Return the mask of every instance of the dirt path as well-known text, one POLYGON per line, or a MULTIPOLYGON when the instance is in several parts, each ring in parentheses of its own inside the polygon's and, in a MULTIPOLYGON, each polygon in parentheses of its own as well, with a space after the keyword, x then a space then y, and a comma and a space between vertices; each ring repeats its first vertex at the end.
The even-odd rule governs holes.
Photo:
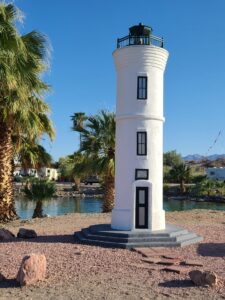
MULTIPOLYGON (((122 299, 126 300, 139 299, 225 299, 225 288, 221 286, 217 288, 200 288, 194 287, 186 275, 163 272, 158 266, 153 266, 142 261, 143 257, 135 251, 116 249, 109 249, 79 244, 73 237, 73 233, 83 227, 98 223, 110 223, 110 214, 70 214, 63 216, 52 218, 39 219, 30 222, 16 221, 5 227, 17 234, 19 227, 34 228, 40 237, 31 241, 21 241, 6 243, 0 243, 0 271, 8 280, 0 283, 0 299, 108 299, 113 300, 122 299), (40 283, 36 286, 21 288, 17 286, 14 279, 23 256, 30 253, 42 253, 46 255, 48 265, 46 282, 40 283)), ((215 271, 220 277, 225 279, 225 212, 200 210, 167 213, 167 222, 182 226, 203 236, 205 240, 201 243, 183 248, 171 248, 168 253, 180 255, 184 259, 197 259, 204 264, 198 269, 215 271)))

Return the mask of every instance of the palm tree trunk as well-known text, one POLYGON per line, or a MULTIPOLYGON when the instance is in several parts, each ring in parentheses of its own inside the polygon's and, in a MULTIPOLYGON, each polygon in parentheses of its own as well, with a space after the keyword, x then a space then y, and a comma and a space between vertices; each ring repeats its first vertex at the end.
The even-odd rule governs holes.
POLYGON ((80 191, 80 187, 81 179, 79 177, 75 176, 74 178, 74 182, 78 192, 80 191))
POLYGON ((37 200, 36 206, 33 214, 32 218, 42 218, 43 216, 42 200, 37 200))
POLYGON ((181 193, 185 193, 186 189, 185 187, 184 180, 181 180, 180 183, 180 187, 181 193))
POLYGON ((13 219, 17 216, 15 209, 13 195, 13 177, 12 168, 13 150, 12 137, 11 139, 12 133, 12 128, 8 127, 4 122, 0 121, 0 221, 8 221, 13 219))
POLYGON ((111 212, 114 206, 115 186, 114 188, 114 177, 111 175, 107 175, 109 176, 105 176, 104 181, 104 186, 103 203, 103 211, 104 213, 111 212))

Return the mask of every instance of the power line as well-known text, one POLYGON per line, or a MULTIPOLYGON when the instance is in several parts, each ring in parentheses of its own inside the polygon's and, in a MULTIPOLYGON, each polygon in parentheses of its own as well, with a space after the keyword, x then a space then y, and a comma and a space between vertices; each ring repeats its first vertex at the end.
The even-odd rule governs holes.
POLYGON ((211 146, 210 146, 205 154, 206 158, 208 155, 208 154, 213 148, 218 141, 222 133, 222 130, 220 130, 214 141, 211 146))

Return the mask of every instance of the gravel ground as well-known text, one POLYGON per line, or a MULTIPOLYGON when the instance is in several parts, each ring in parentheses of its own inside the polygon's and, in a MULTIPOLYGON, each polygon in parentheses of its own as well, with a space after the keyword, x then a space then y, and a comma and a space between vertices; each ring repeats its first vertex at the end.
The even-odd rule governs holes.
POLYGON ((223 282, 225 278, 225 212, 204 210, 194 210, 181 212, 166 213, 167 222, 182 226, 203 236, 204 240, 202 243, 181 248, 174 248, 166 249, 166 253, 179 255, 183 259, 194 259, 203 263, 203 267, 190 267, 190 269, 210 270, 216 272, 222 280, 217 288, 195 287, 190 281, 187 275, 163 272, 158 265, 151 265, 142 261, 142 255, 136 252, 128 250, 104 248, 84 245, 73 239, 73 233, 92 224, 103 223, 109 223, 111 216, 107 214, 72 214, 51 218, 37 219, 33 221, 16 221, 3 226, 16 234, 20 227, 34 229, 38 234, 39 238, 29 241, 20 241, 4 243, 0 243, 0 271, 8 280, 0 283, 0 299, 93 299, 125 300, 142 299, 225 299, 225 288, 223 282), (35 286, 20 288, 14 280, 22 258, 29 253, 44 253, 47 259, 47 279, 35 286))

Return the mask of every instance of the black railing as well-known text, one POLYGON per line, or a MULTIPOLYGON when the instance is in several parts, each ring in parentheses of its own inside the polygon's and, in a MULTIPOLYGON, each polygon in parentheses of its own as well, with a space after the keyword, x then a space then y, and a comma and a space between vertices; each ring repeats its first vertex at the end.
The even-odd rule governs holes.
POLYGON ((127 46, 136 45, 153 45, 164 48, 163 47, 163 38, 160 38, 152 35, 148 36, 133 36, 129 35, 122 38, 118 39, 117 40, 117 48, 122 48, 127 46))

